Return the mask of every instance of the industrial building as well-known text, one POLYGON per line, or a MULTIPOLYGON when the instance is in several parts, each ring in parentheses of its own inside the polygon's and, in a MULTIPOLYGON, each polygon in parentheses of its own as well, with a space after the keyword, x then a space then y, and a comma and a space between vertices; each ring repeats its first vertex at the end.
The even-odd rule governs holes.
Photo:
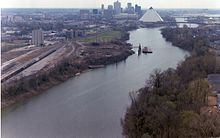
POLYGON ((32 44, 38 46, 42 46, 44 43, 44 37, 43 32, 40 28, 39 30, 33 30, 32 33, 32 44))

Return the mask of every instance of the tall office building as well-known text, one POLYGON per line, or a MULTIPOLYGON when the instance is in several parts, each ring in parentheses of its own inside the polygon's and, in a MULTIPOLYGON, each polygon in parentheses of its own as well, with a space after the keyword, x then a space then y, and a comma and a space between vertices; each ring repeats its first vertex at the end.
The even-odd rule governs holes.
POLYGON ((142 15, 142 13, 141 6, 138 6, 136 3, 135 8, 135 13, 139 14, 137 15, 142 15))
POLYGON ((102 4, 101 7, 101 15, 104 15, 104 9, 105 11, 104 7, 104 4, 102 4))
POLYGON ((127 7, 129 10, 132 6, 132 3, 127 3, 127 7))
POLYGON ((40 28, 39 30, 33 30, 32 33, 32 44, 38 46, 40 46, 44 44, 44 37, 43 32, 40 28))
POLYGON ((105 11, 104 9, 104 17, 109 19, 113 17, 113 11, 114 13, 113 6, 112 5, 108 5, 108 7, 105 11))
POLYGON ((113 6, 112 5, 108 5, 108 9, 109 11, 113 11, 113 6))
POLYGON ((121 3, 119 1, 115 1, 117 2, 114 2, 114 13, 116 14, 120 14, 121 12, 121 3))
POLYGON ((127 3, 127 10, 126 8, 127 13, 131 13, 129 14, 134 13, 134 7, 132 7, 132 3, 127 3))
POLYGON ((101 5, 101 10, 104 11, 104 4, 101 5))

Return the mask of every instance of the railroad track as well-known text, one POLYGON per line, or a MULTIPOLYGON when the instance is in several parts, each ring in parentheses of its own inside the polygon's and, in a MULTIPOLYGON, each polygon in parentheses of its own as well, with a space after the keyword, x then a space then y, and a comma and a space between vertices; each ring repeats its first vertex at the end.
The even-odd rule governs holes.
POLYGON ((38 62, 44 58, 58 50, 60 48, 54 48, 40 55, 39 57, 35 58, 32 60, 24 64, 19 66, 14 70, 10 71, 6 73, 1 76, 1 82, 3 82, 14 76, 19 73, 26 69, 34 64, 38 62))

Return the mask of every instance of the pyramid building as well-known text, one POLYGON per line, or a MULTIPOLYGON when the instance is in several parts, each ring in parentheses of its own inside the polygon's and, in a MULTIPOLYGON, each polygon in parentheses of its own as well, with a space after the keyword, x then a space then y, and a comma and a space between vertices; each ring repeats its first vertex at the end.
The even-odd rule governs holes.
POLYGON ((147 10, 145 14, 141 17, 139 21, 141 21, 145 23, 152 23, 159 22, 163 22, 163 20, 157 12, 151 7, 150 6, 149 10, 147 10))

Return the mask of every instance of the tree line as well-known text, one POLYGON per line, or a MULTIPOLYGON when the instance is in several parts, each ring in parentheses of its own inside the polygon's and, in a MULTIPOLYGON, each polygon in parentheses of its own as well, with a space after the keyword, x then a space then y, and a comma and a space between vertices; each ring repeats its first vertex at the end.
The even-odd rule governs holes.
POLYGON ((31 76, 27 77, 17 80, 11 81, 10 84, 1 84, 1 92, 2 100, 20 95, 21 94, 27 93, 34 90, 39 91, 42 87, 44 85, 51 85, 49 84, 54 82, 52 81, 63 81, 68 77, 73 76, 78 72, 79 72, 88 68, 86 64, 75 62, 74 58, 70 57, 71 58, 68 57, 58 62, 54 67, 47 71, 43 70, 38 73, 31 76))
POLYGON ((214 54, 208 52, 207 41, 198 35, 196 39, 190 37, 192 33, 189 28, 166 28, 162 30, 163 36, 177 46, 190 51, 192 55, 186 58, 185 61, 181 62, 176 69, 169 69, 163 72, 157 69, 151 75, 147 81, 145 87, 135 92, 130 92, 131 103, 130 107, 128 107, 125 115, 121 122, 123 129, 123 135, 130 138, 166 137, 168 138, 179 137, 216 137, 220 136, 220 113, 215 113, 209 114, 205 112, 201 112, 201 108, 207 105, 207 98, 211 91, 208 81, 206 80, 207 74, 214 73, 220 73, 220 71, 216 69, 216 64, 215 62, 216 58, 214 54))

